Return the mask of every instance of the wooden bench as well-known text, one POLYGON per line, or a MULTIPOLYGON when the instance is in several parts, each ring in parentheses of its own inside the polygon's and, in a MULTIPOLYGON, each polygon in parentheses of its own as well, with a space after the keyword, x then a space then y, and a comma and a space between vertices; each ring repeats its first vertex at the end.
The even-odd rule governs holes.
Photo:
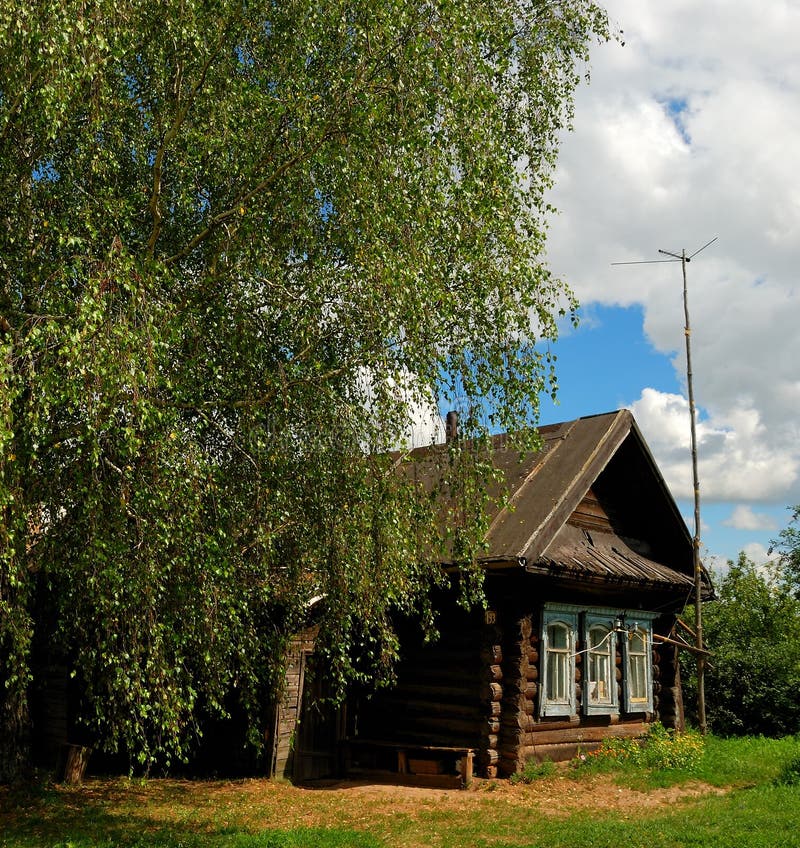
MULTIPOLYGON (((393 751, 396 756, 396 769, 389 773, 400 777, 403 782, 421 783, 427 785, 449 787, 468 786, 472 781, 475 749, 466 747, 432 745, 374 739, 350 738, 344 741, 351 753, 355 749, 366 751, 393 751), (441 763, 445 758, 455 762, 454 774, 441 773, 435 766, 441 763)), ((347 757, 346 771, 351 774, 361 771, 350 764, 351 756, 347 757)), ((381 769, 362 769, 367 774, 381 771, 381 769)))

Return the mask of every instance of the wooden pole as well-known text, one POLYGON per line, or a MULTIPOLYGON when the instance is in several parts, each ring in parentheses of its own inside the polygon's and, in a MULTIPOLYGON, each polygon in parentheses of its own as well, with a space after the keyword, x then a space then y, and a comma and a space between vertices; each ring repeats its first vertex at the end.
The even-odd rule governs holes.
POLYGON ((681 254, 681 259, 683 278, 683 296, 685 320, 685 330, 687 369, 687 387, 690 411, 691 443, 694 498, 694 518, 695 530, 693 540, 693 557, 695 600, 695 630, 697 653, 697 697, 698 723, 701 734, 706 735, 707 729, 704 683, 705 659, 703 641, 702 606, 702 567, 700 557, 700 497, 697 452, 696 423, 696 413, 693 389, 690 340, 691 332, 689 315, 686 265, 689 260, 684 249, 681 254))
POLYGON ((707 728, 704 683, 704 675, 706 663, 703 639, 702 612, 702 595, 703 573, 700 557, 700 500, 697 458, 696 415, 693 390, 690 339, 691 331, 689 318, 686 265, 692 258, 715 242, 716 236, 688 257, 684 248, 679 254, 661 249, 657 252, 672 258, 667 260, 650 260, 630 262, 616 262, 611 265, 651 264, 653 262, 680 261, 682 266, 687 368, 687 386, 690 410, 692 467, 693 473, 695 530, 693 540, 694 599, 695 610, 695 630, 697 665, 698 691, 697 700, 699 730, 705 735, 707 728))

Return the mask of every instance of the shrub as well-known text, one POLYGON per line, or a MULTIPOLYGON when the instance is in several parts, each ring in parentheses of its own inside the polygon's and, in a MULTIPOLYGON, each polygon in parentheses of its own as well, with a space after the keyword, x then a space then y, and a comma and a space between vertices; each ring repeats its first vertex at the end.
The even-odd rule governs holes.
POLYGON ((789 760, 783 767, 775 781, 777 785, 788 785, 793 786, 800 785, 800 754, 789 760))
MULTIPOLYGON (((717 601, 703 605, 704 637, 712 653, 705 677, 707 720, 713 732, 719 735, 759 735, 778 737, 800 733, 800 700, 796 697, 800 684, 800 601, 796 583, 782 566, 777 564, 757 566, 742 553, 736 563, 730 562, 728 572, 717 581, 717 601)), ((683 665, 681 674, 684 685, 684 701, 689 719, 696 721, 696 668, 693 658, 683 665)))
POLYGON ((576 765, 591 764, 606 765, 627 764, 657 770, 667 770, 672 769, 691 770, 697 767, 703 754, 704 744, 702 737, 694 731, 676 732, 658 723, 652 725, 643 739, 625 739, 611 738, 605 739, 597 749, 582 756, 576 761, 576 765))

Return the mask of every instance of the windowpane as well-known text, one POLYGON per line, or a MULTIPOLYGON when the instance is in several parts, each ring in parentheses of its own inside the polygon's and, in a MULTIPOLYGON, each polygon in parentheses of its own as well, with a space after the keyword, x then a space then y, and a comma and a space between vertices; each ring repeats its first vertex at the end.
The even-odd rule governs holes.
POLYGON ((547 696, 548 700, 556 700, 560 701, 565 699, 565 683, 566 679, 565 656, 551 652, 548 655, 548 666, 547 670, 548 686, 547 696))
POLYGON ((546 695, 548 701, 569 702, 569 670, 570 666, 569 647, 569 633, 566 625, 559 623, 548 625, 547 631, 548 637, 548 645, 546 663, 547 684, 546 695))
POLYGON ((644 634, 637 631, 631 635, 628 648, 629 662, 629 696, 632 701, 644 702, 648 700, 647 681, 647 643, 644 634))
POLYGON ((558 624, 551 624, 548 629, 550 648, 554 650, 566 650, 568 646, 568 638, 566 625, 558 624))
POLYGON ((603 626, 595 625, 589 630, 588 673, 588 695, 590 703, 597 704, 612 704, 612 670, 613 666, 612 657, 613 642, 611 630, 603 626))

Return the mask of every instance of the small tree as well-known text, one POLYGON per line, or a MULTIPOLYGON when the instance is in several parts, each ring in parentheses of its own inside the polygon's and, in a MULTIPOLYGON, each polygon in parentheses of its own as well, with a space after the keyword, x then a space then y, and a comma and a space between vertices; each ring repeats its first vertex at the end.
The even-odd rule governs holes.
MULTIPOLYGON (((704 611, 706 641, 713 654, 708 667, 706 682, 708 718, 711 729, 722 735, 759 734, 775 737, 800 732, 800 701, 796 698, 800 679, 800 603, 792 591, 792 585, 784 568, 779 564, 757 566, 741 552, 736 563, 730 562, 728 571, 717 586, 718 601, 707 604, 704 611)), ((686 706, 693 704, 696 681, 693 662, 686 662, 685 672, 686 706)))
POLYGON ((788 525, 780 534, 778 539, 772 541, 772 550, 778 551, 781 556, 780 560, 786 579, 792 583, 796 595, 800 596, 800 504, 791 508, 792 517, 788 525))

